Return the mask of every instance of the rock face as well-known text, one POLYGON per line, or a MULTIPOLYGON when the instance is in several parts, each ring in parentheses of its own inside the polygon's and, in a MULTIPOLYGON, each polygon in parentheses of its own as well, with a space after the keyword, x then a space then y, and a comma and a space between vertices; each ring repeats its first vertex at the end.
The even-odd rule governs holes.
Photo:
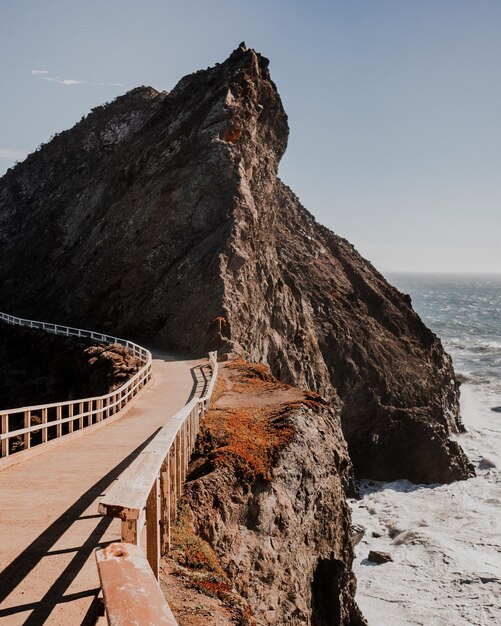
POLYGON ((0 299, 8 312, 103 329, 177 349, 202 352, 209 348, 240 353, 252 360, 266 362, 281 380, 325 394, 339 411, 355 470, 362 475, 382 480, 400 478, 429 483, 465 478, 473 472, 464 454, 448 436, 462 429, 458 411, 458 387, 450 361, 436 336, 423 325, 411 306, 410 298, 398 292, 345 240, 316 223, 287 186, 277 178, 277 167, 287 145, 288 121, 264 57, 242 45, 223 63, 183 78, 169 95, 143 86, 94 111, 72 129, 62 133, 0 179, 0 299))
POLYGON ((264 369, 239 361, 228 364, 221 372, 216 395, 217 400, 203 421, 197 451, 190 467, 185 495, 197 533, 213 547, 231 583, 248 602, 257 623, 279 626, 363 626, 365 622, 354 601, 355 583, 352 571, 353 547, 350 513, 344 494, 353 482, 352 468, 338 418, 320 398, 277 383, 264 369))

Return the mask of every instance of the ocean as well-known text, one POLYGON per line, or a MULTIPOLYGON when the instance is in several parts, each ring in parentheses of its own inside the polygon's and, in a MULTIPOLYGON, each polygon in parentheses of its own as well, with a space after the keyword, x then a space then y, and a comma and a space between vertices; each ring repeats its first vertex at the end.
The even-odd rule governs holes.
POLYGON ((410 294, 415 309, 425 322, 441 339, 445 348, 452 356, 455 370, 461 381, 461 413, 467 433, 456 437, 476 469, 476 478, 447 485, 415 485, 403 480, 387 483, 360 481, 361 500, 351 500, 354 523, 365 526, 365 536, 356 548, 354 568, 358 581, 357 600, 370 626, 424 625, 428 626, 501 625, 501 276, 390 274, 387 279, 404 293, 410 294), (394 561, 378 566, 366 560, 370 549, 390 552, 394 561))

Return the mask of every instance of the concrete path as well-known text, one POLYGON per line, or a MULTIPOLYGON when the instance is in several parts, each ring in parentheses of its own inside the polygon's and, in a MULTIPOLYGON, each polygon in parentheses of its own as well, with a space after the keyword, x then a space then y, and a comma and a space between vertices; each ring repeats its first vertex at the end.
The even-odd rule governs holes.
POLYGON ((194 368, 199 362, 176 360, 164 354, 155 354, 153 365, 154 380, 138 397, 129 411, 116 421, 0 472, 0 624, 8 626, 49 624, 67 626, 94 624, 95 620, 99 582, 94 554, 95 548, 119 538, 119 522, 97 515, 97 504, 101 497, 157 431, 187 402, 194 390, 194 368))

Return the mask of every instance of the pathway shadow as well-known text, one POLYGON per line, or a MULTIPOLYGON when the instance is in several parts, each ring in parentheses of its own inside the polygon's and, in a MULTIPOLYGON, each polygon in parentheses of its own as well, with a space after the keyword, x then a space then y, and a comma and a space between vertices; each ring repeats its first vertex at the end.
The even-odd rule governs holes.
MULTIPOLYGON (((17 557, 0 573, 0 605, 16 588, 43 558, 58 552, 50 550, 77 519, 87 519, 91 516, 83 514, 109 486, 118 477, 149 443, 160 429, 158 429, 139 446, 90 488, 56 520, 49 526, 17 557)), ((56 605, 73 601, 85 597, 94 597, 81 626, 95 623, 97 613, 99 588, 91 589, 81 592, 64 595, 94 550, 101 545, 100 540, 112 522, 112 518, 99 516, 100 519, 84 543, 75 549, 75 554, 63 571, 41 599, 34 602, 7 608, 0 608, 0 619, 29 610, 33 611, 23 624, 27 626, 36 626, 44 624, 56 605)))

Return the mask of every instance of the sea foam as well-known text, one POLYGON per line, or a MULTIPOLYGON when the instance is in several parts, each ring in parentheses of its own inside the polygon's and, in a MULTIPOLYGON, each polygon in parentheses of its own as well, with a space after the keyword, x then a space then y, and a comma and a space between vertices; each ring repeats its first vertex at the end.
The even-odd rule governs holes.
MULTIPOLYGON (((424 278, 412 285, 404 285, 402 290, 411 292, 414 304, 427 323, 442 336, 446 349, 450 350, 456 367, 467 381, 461 387, 461 412, 467 432, 456 437, 475 467, 477 477, 447 485, 414 485, 405 480, 388 483, 365 481, 360 482, 362 500, 352 500, 353 522, 366 528, 365 536, 357 546, 354 567, 358 582, 357 600, 371 626, 467 626, 496 626, 501 623, 501 414, 494 409, 501 406, 501 364, 498 356, 501 345, 501 321, 499 314, 500 289, 490 290, 492 280, 487 285, 487 297, 482 290, 484 286, 471 280, 435 281, 432 294, 424 278), (370 549, 390 552, 394 561, 376 566, 366 560, 370 549), (477 336, 468 336, 469 321, 479 318, 483 320, 473 327, 477 336), (454 302, 453 311, 445 312, 444 294, 448 294, 449 305, 454 302), (478 348, 485 349, 486 359, 481 361, 478 348), (457 326, 464 328, 464 334, 458 337, 457 326), (455 314, 458 324, 449 324, 455 314)), ((501 278, 493 286, 501 285, 501 278)))

